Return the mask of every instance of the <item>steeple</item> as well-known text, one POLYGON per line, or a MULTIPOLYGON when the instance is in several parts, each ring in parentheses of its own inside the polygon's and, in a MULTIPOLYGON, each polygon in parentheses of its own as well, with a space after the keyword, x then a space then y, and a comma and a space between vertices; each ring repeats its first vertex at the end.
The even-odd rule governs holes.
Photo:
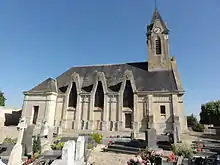
POLYGON ((167 33, 167 35, 169 31, 167 26, 163 20, 160 14, 158 9, 156 8, 155 8, 152 18, 151 23, 154 24, 154 22, 158 20, 158 22, 159 20, 162 25, 164 29, 164 33, 167 33))
POLYGON ((169 32, 168 28, 166 24, 163 20, 160 14, 158 9, 155 7, 152 18, 151 22, 152 23, 148 25, 147 30, 147 34, 150 33, 153 27, 153 26, 156 22, 160 23, 163 29, 163 33, 166 34, 170 33, 169 32))
POLYGON ((155 7, 150 25, 147 26, 147 30, 146 37, 147 35, 148 54, 148 70, 151 71, 161 70, 165 70, 169 69, 170 59, 169 52, 168 37, 169 31, 167 26, 163 20, 157 8, 155 7))

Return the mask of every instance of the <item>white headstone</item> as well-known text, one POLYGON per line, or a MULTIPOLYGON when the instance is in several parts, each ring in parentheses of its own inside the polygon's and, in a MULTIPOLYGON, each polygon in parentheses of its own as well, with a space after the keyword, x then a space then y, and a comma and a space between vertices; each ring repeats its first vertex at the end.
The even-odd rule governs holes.
POLYGON ((22 160, 21 161, 22 155, 22 145, 19 143, 17 143, 13 148, 9 157, 8 165, 17 165, 21 164, 22 160))
POLYGON ((77 164, 82 164, 84 161, 84 153, 85 149, 84 151, 85 143, 85 137, 83 136, 79 136, 76 143, 76 156, 75 161, 76 159, 77 164))
POLYGON ((67 165, 65 164, 64 164, 63 160, 59 159, 55 160, 54 160, 51 165, 67 165))
POLYGON ((17 126, 17 128, 19 132, 17 140, 17 143, 21 144, 22 142, 24 131, 25 128, 26 130, 27 126, 27 125, 25 117, 21 117, 19 122, 17 126))
POLYGON ((0 165, 7 165, 3 162, 2 162, 1 158, 0 160, 0 165))
POLYGON ((75 142, 74 140, 71 140, 67 141, 64 145, 64 146, 62 150, 62 158, 64 165, 74 165, 75 155, 75 142))
POLYGON ((49 130, 49 126, 47 122, 48 121, 44 121, 43 125, 41 129, 41 135, 44 136, 48 136, 49 130))
POLYGON ((17 126, 18 129, 23 129, 27 128, 27 125, 25 117, 21 117, 17 126))
POLYGON ((181 165, 183 160, 183 156, 179 156, 177 160, 177 165, 181 165))

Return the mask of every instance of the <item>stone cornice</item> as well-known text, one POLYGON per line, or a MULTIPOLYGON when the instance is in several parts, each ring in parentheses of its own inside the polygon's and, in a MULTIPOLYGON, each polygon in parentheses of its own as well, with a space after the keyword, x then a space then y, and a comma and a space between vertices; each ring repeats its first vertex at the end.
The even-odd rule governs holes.
POLYGON ((32 92, 24 91, 23 93, 26 97, 26 95, 29 96, 43 96, 54 95, 58 96, 58 94, 54 92, 46 92, 48 91, 44 92, 32 92))
POLYGON ((184 91, 171 91, 173 92, 167 91, 138 91, 135 93, 140 94, 183 94, 186 92, 184 91))

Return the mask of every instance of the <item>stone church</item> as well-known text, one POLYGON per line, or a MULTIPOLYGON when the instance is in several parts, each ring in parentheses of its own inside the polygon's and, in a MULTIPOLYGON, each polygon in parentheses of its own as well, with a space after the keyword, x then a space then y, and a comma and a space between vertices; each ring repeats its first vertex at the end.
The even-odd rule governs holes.
POLYGON ((181 82, 175 58, 170 58, 168 37, 169 33, 168 27, 161 17, 158 10, 155 9, 150 25, 147 26, 146 33, 146 40, 148 52, 148 61, 129 63, 85 66, 73 67, 66 71, 56 78, 49 78, 35 87, 28 91, 24 92, 24 98, 22 115, 26 117, 27 124, 39 126, 45 121, 52 127, 61 127, 63 131, 78 130, 125 131, 135 130, 136 132, 140 132, 144 131, 148 128, 155 128, 158 134, 169 132, 174 129, 174 123, 178 126, 180 134, 187 131, 186 119, 184 115, 184 100, 183 102, 184 91, 181 82))

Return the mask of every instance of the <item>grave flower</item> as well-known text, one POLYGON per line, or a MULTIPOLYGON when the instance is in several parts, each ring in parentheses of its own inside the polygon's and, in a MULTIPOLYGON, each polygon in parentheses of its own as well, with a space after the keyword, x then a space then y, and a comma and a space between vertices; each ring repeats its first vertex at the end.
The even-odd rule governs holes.
POLYGON ((108 141, 108 146, 112 145, 113 144, 115 143, 111 140, 108 141))
POLYGON ((172 151, 172 153, 168 155, 167 161, 170 162, 175 162, 176 160, 176 156, 172 151))
MULTIPOLYGON (((149 148, 144 149, 146 150, 141 150, 136 156, 136 158, 138 161, 135 162, 140 162, 139 163, 139 164, 146 165, 152 163, 161 164, 162 160, 163 153, 162 150, 153 150, 149 148)), ((130 162, 130 163, 134 161, 134 162, 136 161, 133 158, 130 162)), ((134 163, 132 164, 131 165, 135 164, 134 163)))

